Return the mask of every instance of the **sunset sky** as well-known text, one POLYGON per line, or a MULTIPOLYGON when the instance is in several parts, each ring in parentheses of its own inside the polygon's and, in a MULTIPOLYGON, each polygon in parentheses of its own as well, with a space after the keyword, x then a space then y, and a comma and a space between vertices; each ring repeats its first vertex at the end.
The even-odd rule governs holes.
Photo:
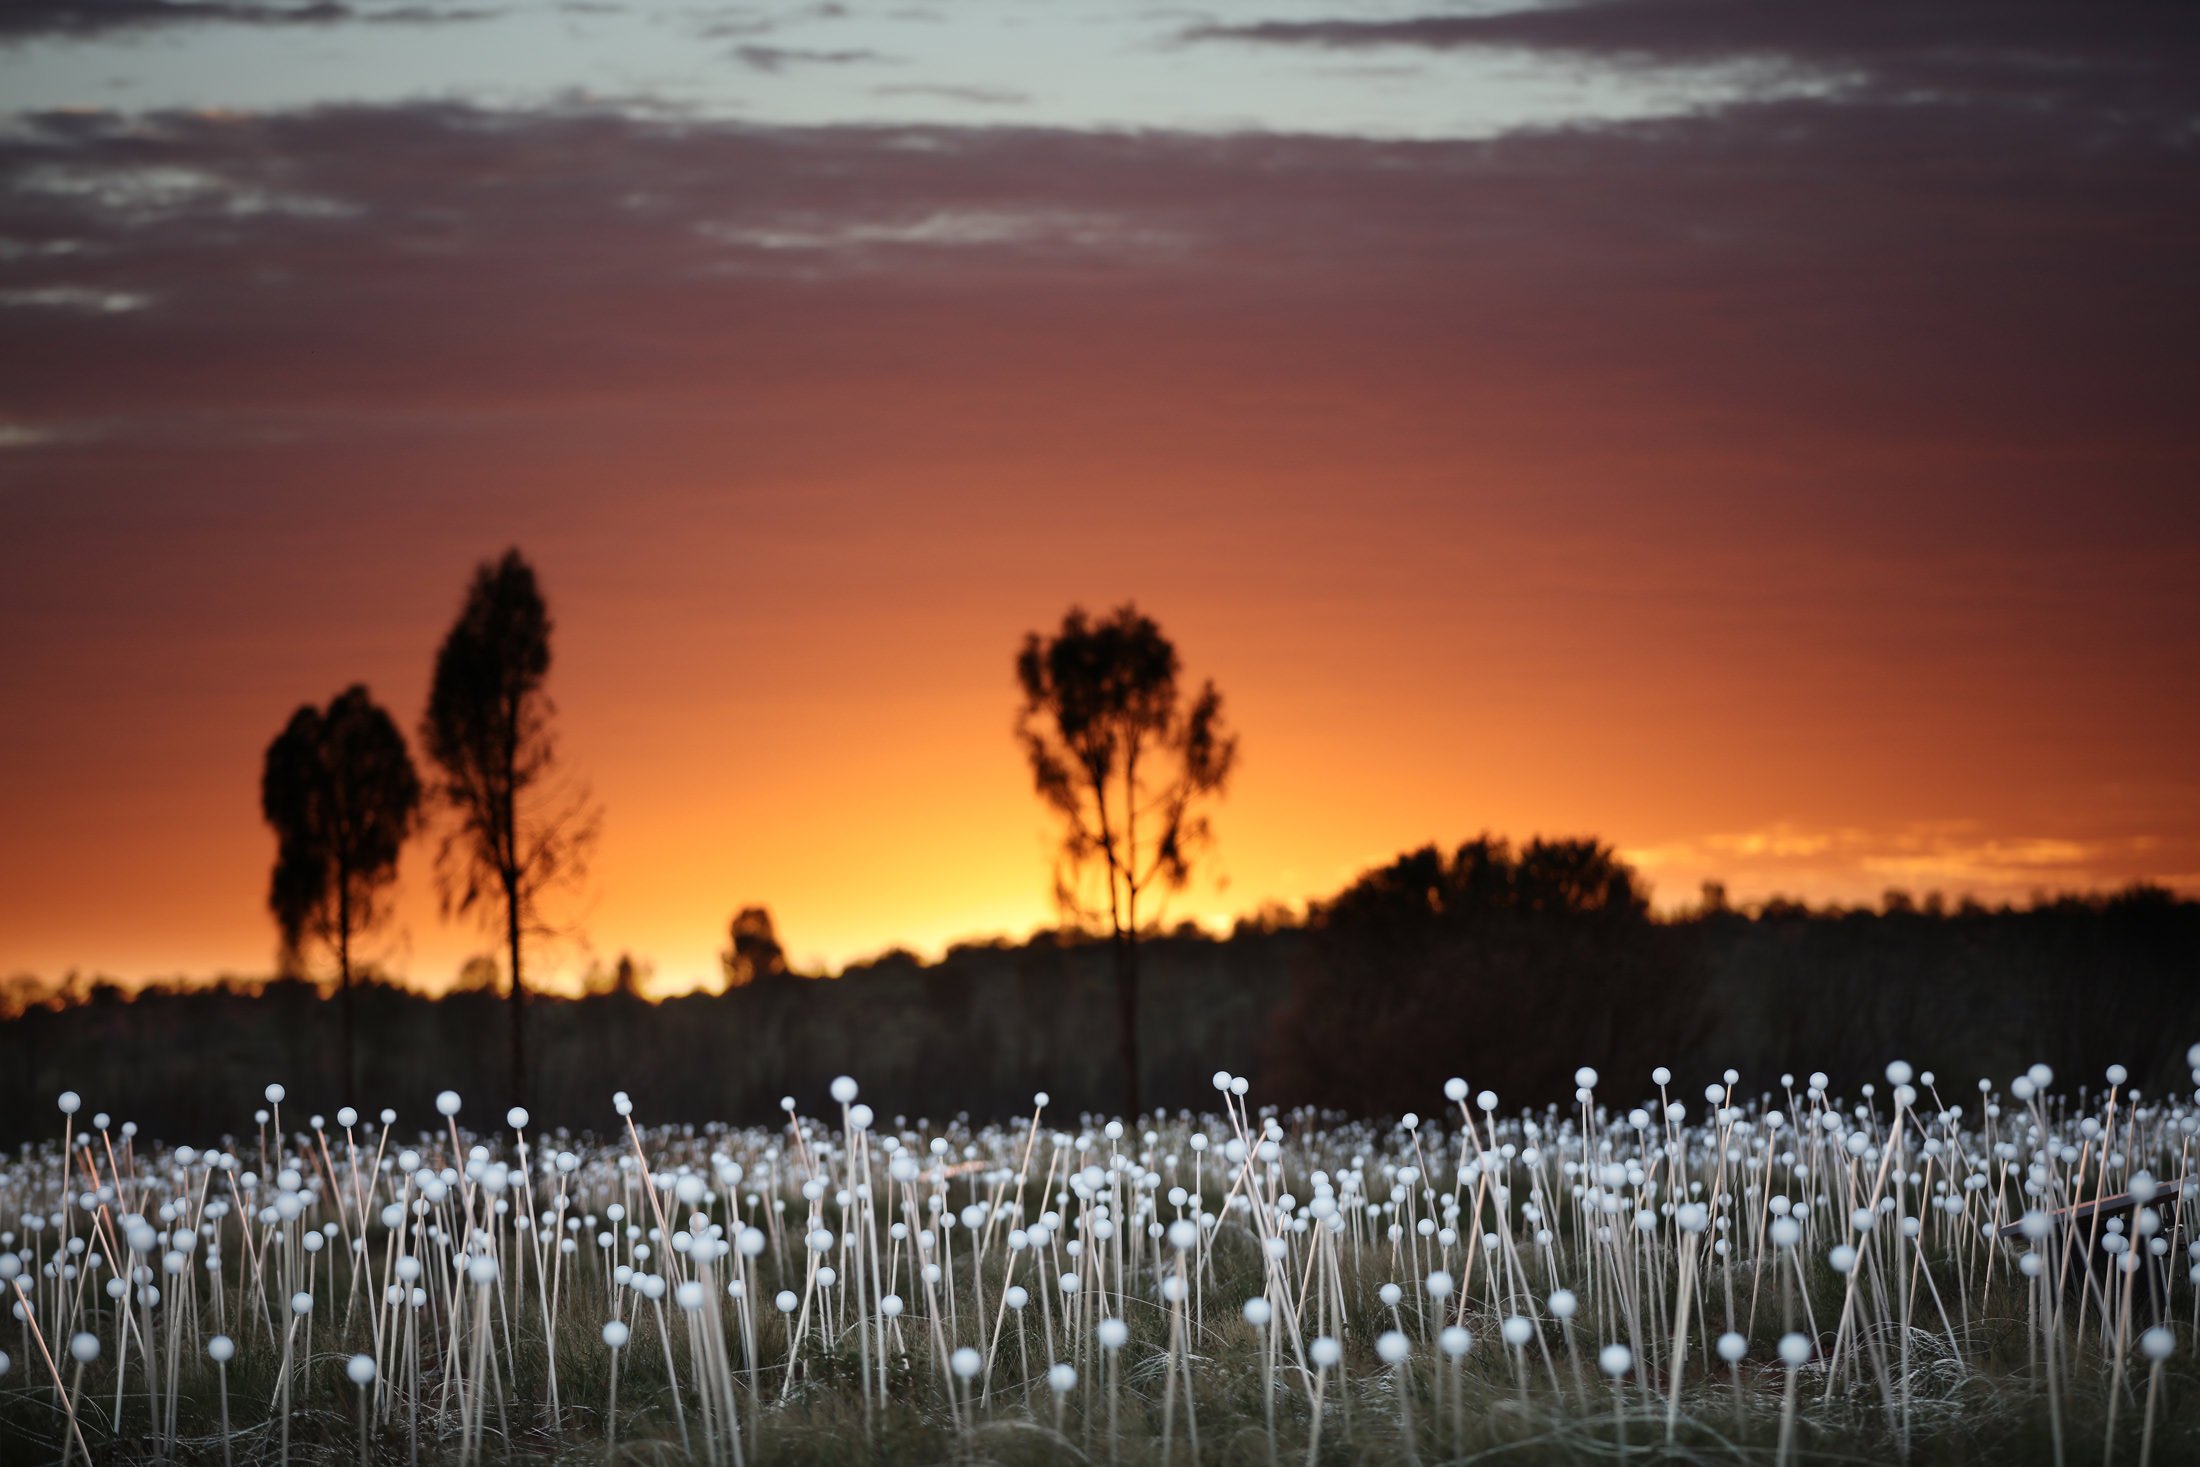
MULTIPOLYGON (((1572 4, 1240 0, 1149 8, 1091 0, 864 0, 791 6, 524 0, 10 0, 0 11, 0 972, 264 973, 274 957, 259 759, 293 708, 363 680, 410 734, 472 566, 517 543, 551 599, 563 755, 605 806, 602 847, 548 962, 563 974, 630 950, 675 985, 711 974, 736 907, 767 904, 796 960, 819 966, 1047 923, 1051 832, 1012 739, 1015 647, 1070 607, 1136 600, 1223 691, 1244 752, 1211 859, 1169 912, 1209 921, 1326 893, 1405 847, 1477 834, 1597 834, 1639 864, 1668 908, 1719 876, 1736 896, 1865 901, 1892 885, 2001 899, 2148 879, 2200 891, 2200 9, 2140 0, 1601 0, 1572 4)), ((494 940, 437 914, 428 839, 407 850, 398 915, 369 951, 393 970, 437 983, 494 940)))

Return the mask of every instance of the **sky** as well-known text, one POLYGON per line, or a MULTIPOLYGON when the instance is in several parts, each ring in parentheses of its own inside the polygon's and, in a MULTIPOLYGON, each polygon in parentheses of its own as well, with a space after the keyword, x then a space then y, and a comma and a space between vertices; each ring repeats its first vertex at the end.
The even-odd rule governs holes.
MULTIPOLYGON (((671 987, 712 977, 735 909, 766 904, 796 962, 819 967, 1048 925, 1052 832, 1013 741, 1016 647, 1069 609, 1137 602, 1220 689, 1243 750, 1209 856, 1167 915, 1207 922, 1327 894, 1404 849, 1478 834, 1597 836, 1637 863, 1668 911, 1719 878, 1736 900, 1874 901, 1890 886, 1999 900, 2149 880, 2200 892, 2200 418, 2191 404, 2200 316, 2200 10, 2145 0, 1230 1, 1182 6, 1034 0, 719 5, 640 0, 6 0, 0 7, 0 973, 265 973, 274 957, 259 760, 293 709, 363 681, 409 732, 473 566, 518 544, 550 598, 561 757, 605 809, 590 879, 555 909, 554 979, 631 951, 671 987)), ((374 961, 434 984, 495 938, 439 911, 427 838, 408 848, 374 961)))

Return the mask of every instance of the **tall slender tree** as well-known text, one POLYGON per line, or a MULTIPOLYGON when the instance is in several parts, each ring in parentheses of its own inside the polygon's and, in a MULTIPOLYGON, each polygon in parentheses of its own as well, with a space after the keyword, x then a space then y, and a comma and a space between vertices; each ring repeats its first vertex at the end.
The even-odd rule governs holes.
POLYGON ((1127 603, 1097 622, 1073 606, 1053 637, 1030 633, 1016 659, 1016 677, 1024 698, 1016 729, 1041 799, 1060 819, 1064 830, 1055 870, 1055 898, 1066 916, 1092 923, 1104 914, 1115 954, 1119 1051, 1126 1116, 1139 1113, 1141 1097, 1138 946, 1141 899, 1154 889, 1181 890, 1212 833, 1202 806, 1223 794, 1237 758, 1237 738, 1225 727, 1220 694, 1210 679, 1188 701, 1179 694, 1179 654, 1154 621, 1127 603))
POLYGON ((278 852, 270 883, 269 904, 281 933, 284 967, 297 968, 308 941, 320 941, 332 949, 338 964, 345 1096, 357 1098, 353 947, 355 938, 376 926, 385 914, 383 899, 395 878, 399 851, 416 826, 423 790, 399 727, 361 685, 353 685, 322 709, 301 705, 265 752, 261 788, 262 815, 278 835, 278 852))
POLYGON ((523 1103, 527 1090, 523 937, 544 931, 540 906, 546 891, 582 876, 600 826, 600 811, 584 788, 559 776, 552 724, 556 708, 544 688, 551 661, 552 621, 533 569, 516 548, 477 567, 457 620, 439 649, 420 738, 438 773, 433 793, 452 821, 438 856, 445 912, 476 912, 502 929, 509 966, 510 1089, 513 1104, 523 1103))

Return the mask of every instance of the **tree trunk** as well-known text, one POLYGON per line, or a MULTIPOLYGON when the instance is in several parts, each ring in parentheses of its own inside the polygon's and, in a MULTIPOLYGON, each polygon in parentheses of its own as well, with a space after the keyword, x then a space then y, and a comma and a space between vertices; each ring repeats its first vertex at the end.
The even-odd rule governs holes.
POLYGON ((526 1075, 524 1030, 525 990, 521 965, 521 923, 515 884, 507 883, 507 934, 510 968, 510 1003, 509 1007, 510 1053, 510 1106, 525 1105, 526 1075))
POLYGON ((1116 936, 1119 1054, 1123 1080, 1123 1118, 1126 1126, 1131 1125, 1141 1110, 1138 979, 1136 932, 1119 931, 1116 936))
POLYGON ((339 872, 343 885, 339 895, 338 950, 340 973, 340 1019, 342 1058, 343 1102, 357 1104, 354 998, 352 970, 349 953, 351 919, 348 874, 339 872))

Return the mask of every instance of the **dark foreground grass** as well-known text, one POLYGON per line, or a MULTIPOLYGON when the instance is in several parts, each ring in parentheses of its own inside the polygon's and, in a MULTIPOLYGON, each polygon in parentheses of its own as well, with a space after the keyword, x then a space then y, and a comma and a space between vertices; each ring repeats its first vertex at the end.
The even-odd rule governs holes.
MULTIPOLYGON (((1309 1452, 1316 1412, 1296 1370, 1277 1371, 1270 1437, 1259 1335, 1237 1320, 1205 1330, 1190 1351, 1194 1412, 1163 1411, 1166 1331, 1156 1310, 1117 1357, 1112 1431, 1106 1371, 1092 1371, 1058 1398, 1035 1360, 1028 1376, 1008 1342, 991 1388, 959 1429, 924 1348, 891 1363, 887 1404, 865 1408, 853 1349, 810 1352, 789 1386, 783 1368, 740 1379, 741 1449, 745 1462, 810 1467, 865 1463, 1295 1464, 1300 1463, 1770 1463, 1780 1460, 1781 1408, 1788 1381, 1767 1334, 1739 1367, 1688 1368, 1670 1437, 1664 1381, 1609 1381, 1550 1329, 1517 1358, 1498 1343, 1498 1320, 1475 1318, 1477 1348, 1458 1363, 1421 1353, 1401 1369, 1380 1362, 1368 1337, 1347 1333, 1343 1365, 1324 1380, 1319 1445, 1309 1452)), ((2025 1357, 2024 1322, 2011 1318, 1974 1323, 1962 1361, 1948 1353, 1946 1337, 1920 1330, 1913 1336, 1907 1431, 1873 1382, 1827 1396, 1822 1363, 1795 1371, 1796 1420, 1786 1459, 1799 1463, 2070 1464, 2106 1461, 2110 1360, 2080 1360, 2060 1394, 2060 1453, 2046 1391, 2025 1357)), ((657 1336, 642 1328, 620 1360, 615 1446, 606 1427, 612 1364, 593 1324, 571 1317, 559 1325, 559 1410, 551 1417, 543 1342, 516 1336, 502 1396, 486 1409, 478 1461, 501 1463, 675 1463, 707 1458, 692 1392, 676 1407, 657 1336)), ((271 1463, 286 1460, 275 1405, 280 1349, 247 1333, 225 1373, 232 1433, 224 1441, 216 1370, 199 1352, 179 1371, 173 1445, 154 1430, 141 1378, 116 1401, 111 1360, 59 1367, 77 1391, 84 1442, 98 1463, 271 1463)), ((468 1453, 439 1372, 424 1373, 419 1394, 361 1433, 361 1393, 344 1374, 350 1351, 320 1344, 294 1380, 287 1460, 304 1463, 457 1463, 468 1453)), ((19 1327, 10 1374, 0 1380, 0 1463, 28 1467, 74 1455, 51 1373, 19 1327)), ((2155 1382, 2153 1464, 2200 1462, 2200 1380, 2181 1358, 2155 1382)), ((2132 1361, 2115 1427, 2113 1461, 2138 1462, 2149 1382, 2142 1362, 2132 1361)), ((675 1364, 686 1377, 687 1359, 675 1325, 675 1364)))

